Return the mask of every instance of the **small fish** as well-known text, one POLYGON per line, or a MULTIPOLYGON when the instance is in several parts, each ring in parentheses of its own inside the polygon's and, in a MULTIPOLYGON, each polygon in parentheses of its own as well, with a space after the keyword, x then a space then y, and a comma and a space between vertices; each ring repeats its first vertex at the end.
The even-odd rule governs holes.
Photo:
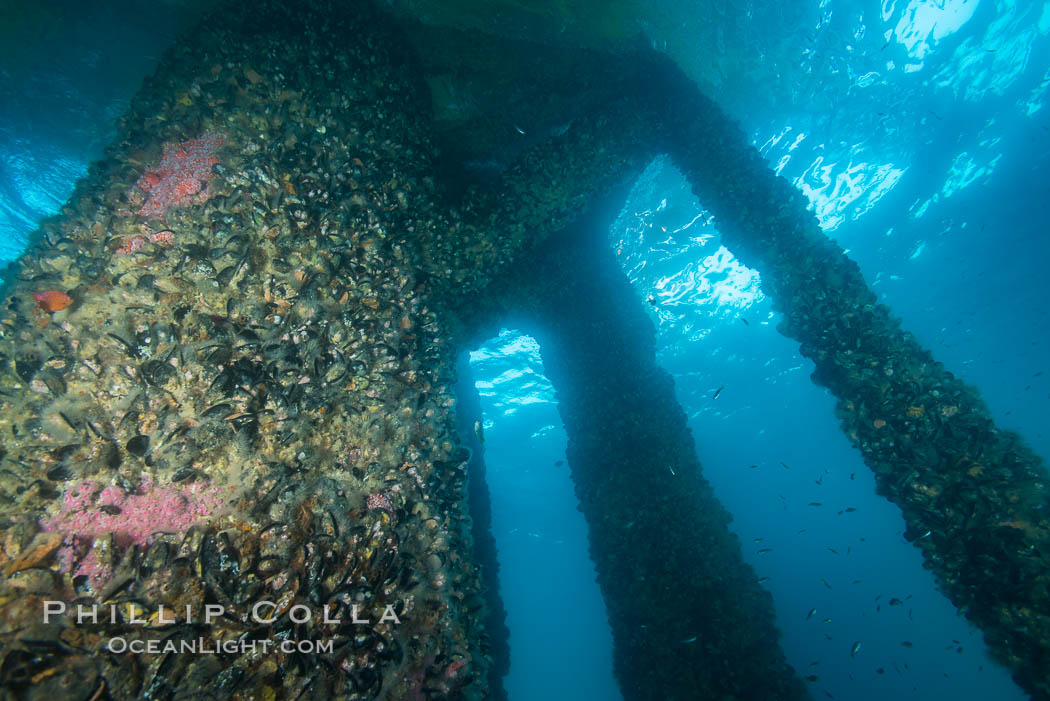
POLYGON ((829 547, 827 547, 827 550, 834 554, 839 555, 839 552, 833 548, 829 547))
POLYGON ((687 644, 695 642, 697 640, 697 636, 695 636, 679 641, 683 644, 687 644))
POLYGON ((712 398, 713 399, 717 399, 725 388, 724 384, 723 386, 722 384, 715 392, 712 398))
POLYGON ((804 678, 811 682, 815 682, 819 680, 819 677, 816 675, 808 675, 804 678))
POLYGON ((903 601, 897 598, 891 598, 888 602, 890 606, 896 606, 903 605, 903 601))
POLYGON ((771 552, 773 550, 770 548, 763 548, 756 551, 760 554, 771 552))
POLYGON ((820 502, 811 502, 807 505, 814 507, 818 507, 822 506, 822 503, 820 502))
POLYGON ((826 579, 822 578, 821 577, 821 581, 828 589, 832 589, 832 586, 828 583, 826 579))
POLYGON ((809 620, 816 614, 817 610, 817 608, 814 608, 810 609, 805 618, 805 620, 809 620))
POLYGON ((830 617, 826 617, 828 618, 824 618, 823 621, 825 623, 829 623, 833 622, 833 619, 830 617))
POLYGON ((759 466, 755 464, 749 465, 750 469, 757 469, 759 466))
POLYGON ((791 467, 787 464, 785 462, 781 461, 780 464, 786 469, 791 469, 791 467))
POLYGON ((854 507, 848 507, 843 511, 846 513, 852 513, 857 511, 858 510, 854 507))
POLYGON ((555 462, 555 466, 559 467, 564 465, 564 460, 559 460, 555 462))
POLYGON ((762 583, 770 581, 771 578, 767 576, 763 577, 761 577, 756 581, 761 584, 762 583))
POLYGON ((55 290, 42 292, 33 294, 33 297, 38 307, 44 312, 51 313, 59 311, 69 306, 73 303, 73 299, 68 295, 63 292, 55 290))
POLYGON ((740 321, 746 326, 749 326, 749 323, 747 319, 742 317, 740 317, 740 321))
POLYGON ((753 542, 757 542, 755 543, 761 542, 765 539, 761 537, 757 537, 753 539, 753 542))
POLYGON ((913 648, 914 644, 910 641, 905 640, 905 641, 900 642, 902 646, 908 648, 913 648))
POLYGON ((473 427, 474 434, 479 443, 480 444, 484 444, 484 435, 482 422, 479 420, 475 420, 473 427))
POLYGON ((852 646, 850 652, 851 658, 855 658, 859 652, 862 646, 860 641, 856 641, 852 646))
POLYGON ((524 135, 527 133, 521 128, 519 126, 515 125, 515 128, 519 134, 524 135))

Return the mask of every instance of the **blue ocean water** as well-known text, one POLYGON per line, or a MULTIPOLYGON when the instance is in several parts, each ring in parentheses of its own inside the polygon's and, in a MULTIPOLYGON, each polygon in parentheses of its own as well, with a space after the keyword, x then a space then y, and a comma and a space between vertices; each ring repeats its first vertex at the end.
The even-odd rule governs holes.
POLYGON ((183 27, 198 13, 197 2, 143 2, 136 0, 105 0, 96 3, 52 0, 43 3, 9 2, 0 5, 0 37, 6 49, 0 64, 0 264, 14 258, 24 249, 26 238, 43 217, 56 213, 71 193, 76 179, 85 175, 89 164, 100 157, 113 136, 115 122, 126 109, 133 94, 183 27))
MULTIPOLYGON (((1050 162, 1050 122, 1046 108, 1050 86, 1050 3, 997 0, 920 0, 872 2, 812 0, 809 26, 754 28, 755 35, 808 42, 797 63, 779 67, 777 94, 791 94, 784 102, 735 114, 772 167, 806 191, 827 232, 859 263, 869 283, 939 361, 981 390, 999 425, 1022 433, 1039 455, 1050 456, 1050 388, 1046 213, 1050 162)), ((843 699, 1023 699, 1005 671, 989 661, 980 636, 937 591, 915 548, 904 541, 899 511, 875 494, 873 478, 838 428, 830 395, 810 382, 811 363, 798 355, 797 344, 781 336, 757 274, 741 266, 719 242, 718 227, 669 163, 659 158, 641 175, 608 238, 643 302, 652 295, 660 363, 674 376, 677 396, 689 416, 704 474, 731 513, 747 559, 769 582, 788 659, 802 675, 813 674, 813 696, 843 699)), ((486 426, 485 454, 513 658, 507 685, 511 699, 619 698, 611 671, 611 638, 586 547, 586 523, 576 509, 554 389, 545 378, 537 344, 513 328, 470 354, 486 426)), ((0 69, 0 257, 13 259, 41 218, 55 212, 111 137, 113 122, 171 40, 185 4, 44 3, 21 22, 20 48, 0 69)), ((724 95, 727 104, 750 104, 747 95, 724 95)))

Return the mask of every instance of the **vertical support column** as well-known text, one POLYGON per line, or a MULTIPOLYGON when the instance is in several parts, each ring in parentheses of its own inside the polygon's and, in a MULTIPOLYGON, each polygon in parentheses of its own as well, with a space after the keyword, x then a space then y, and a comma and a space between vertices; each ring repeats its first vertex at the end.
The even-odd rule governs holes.
POLYGON ((492 659, 488 674, 489 701, 504 701, 507 697, 503 682, 510 668, 509 630, 506 625, 506 612, 500 595, 499 566, 496 543, 492 530, 492 516, 490 492, 486 477, 486 465, 484 457, 484 445, 475 432, 474 422, 482 417, 481 401, 471 371, 468 357, 464 353, 457 364, 456 405, 457 432, 461 443, 472 452, 468 465, 468 479, 467 498, 471 520, 474 566, 479 569, 479 577, 483 585, 486 607, 484 617, 484 634, 481 646, 492 659))
POLYGON ((995 657, 1014 671, 1014 679, 1035 698, 1050 699, 1050 480, 1044 464, 1016 433, 997 429, 978 393, 946 370, 899 323, 868 288, 857 265, 822 232, 802 193, 774 174, 738 128, 680 74, 676 79, 671 68, 666 82, 658 88, 666 105, 665 146, 692 184, 699 199, 715 214, 724 242, 743 263, 761 272, 762 286, 784 318, 779 331, 799 341, 801 352, 817 365, 812 380, 830 389, 839 398, 836 411, 844 430, 875 474, 879 491, 900 507, 908 526, 905 536, 920 548, 946 595, 982 630, 995 657))
POLYGON ((589 236, 586 232, 607 232, 608 221, 587 219, 543 245, 516 274, 507 302, 510 316, 525 313, 527 330, 541 343, 544 367, 557 391, 560 412, 568 435, 568 458, 580 503, 589 525, 590 547, 614 634, 614 668, 626 700, 713 699, 804 699, 808 694, 780 652, 771 596, 758 583, 753 569, 743 562, 738 538, 726 528, 730 518, 701 475, 691 433, 675 397, 672 379, 654 363, 654 328, 602 236, 589 236))
POLYGON ((230 698, 477 699, 486 697, 487 657, 479 648, 481 603, 464 506, 466 451, 455 448, 452 347, 420 277, 419 239, 436 226, 425 98, 407 46, 389 21, 364 2, 255 0, 228 3, 179 40, 138 94, 118 129, 118 140, 18 264, 0 314, 0 529, 0 696, 34 699, 230 698), (43 614, 48 601, 95 612, 97 623, 43 614))

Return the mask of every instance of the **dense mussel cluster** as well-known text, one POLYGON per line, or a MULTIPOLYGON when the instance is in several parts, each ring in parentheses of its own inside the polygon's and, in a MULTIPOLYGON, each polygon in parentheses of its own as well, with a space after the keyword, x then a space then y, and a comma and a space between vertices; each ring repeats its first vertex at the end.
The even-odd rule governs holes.
POLYGON ((644 96, 648 79, 663 67, 663 59, 649 51, 627 51, 622 56, 492 37, 455 30, 412 27, 413 42, 419 46, 424 74, 430 86, 445 85, 433 98, 436 104, 435 139, 441 149, 443 169, 469 185, 463 193, 450 186, 455 199, 446 226, 437 227, 422 243, 428 272, 450 292, 449 306, 475 303, 474 296, 510 270, 518 257, 573 222, 592 202, 635 177, 654 155, 654 113, 644 96), (456 111, 442 110, 442 100, 450 102, 455 95, 456 111), (506 60, 491 62, 492 55, 507 56, 506 60))
POLYGON ((398 34, 367 3, 233 3, 205 19, 167 53, 118 126, 119 140, 18 264, 0 318, 2 478, 0 488, 4 581, 0 585, 0 685, 7 693, 34 698, 174 698, 199 691, 217 698, 475 698, 485 695, 479 587, 472 568, 463 494, 467 454, 454 443, 451 351, 422 280, 418 240, 434 225, 425 98, 398 34), (204 655, 105 653, 107 641, 114 639, 329 641, 334 650, 315 656, 277 650, 204 655), (144 208, 148 185, 168 176, 153 170, 165 152, 192 159, 190 142, 203 134, 220 144, 207 182, 175 183, 169 189, 194 195, 192 203, 144 208), (44 601, 103 607, 98 625, 59 617, 43 623, 44 601), (274 602, 274 621, 262 626, 250 616, 253 603, 274 602), (44 290, 61 291, 72 303, 46 307, 32 296, 44 290), (205 516, 193 499, 206 491, 223 497, 205 516), (206 625, 200 620, 206 604, 225 606, 223 617, 206 625), (366 623, 346 622, 345 608, 356 605, 366 623), (109 534, 96 533, 94 518, 118 526, 109 534), (379 621, 388 605, 400 622, 379 621), (313 614, 296 623, 295 609, 313 614))

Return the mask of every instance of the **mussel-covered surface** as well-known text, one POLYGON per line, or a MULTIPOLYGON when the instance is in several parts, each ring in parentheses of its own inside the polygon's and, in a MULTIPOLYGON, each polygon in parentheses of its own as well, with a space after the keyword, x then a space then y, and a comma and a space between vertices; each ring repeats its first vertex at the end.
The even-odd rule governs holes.
POLYGON ((486 656, 480 648, 480 606, 462 497, 467 452, 454 445, 451 353, 420 277, 419 239, 435 225, 427 124, 429 101, 403 41, 367 3, 234 3, 207 17, 165 56, 119 125, 119 139, 18 264, 0 316, 0 458, 0 520, 4 577, 0 585, 0 686, 10 697, 43 698, 476 698, 484 696, 486 656), (304 643, 291 651, 252 649, 206 654, 105 652, 109 640, 126 640, 304 643), (57 616, 44 625, 44 601, 99 608, 97 625, 57 616), (223 606, 223 615, 205 625, 204 605, 223 606), (272 602, 262 611, 269 624, 250 617, 255 603, 272 602), (327 653, 305 653, 316 640, 333 644, 327 653), (400 621, 379 621, 388 607, 400 621))
POLYGON ((446 295, 449 308, 474 304, 476 295, 511 268, 518 257, 548 237, 560 234, 590 203, 636 176, 655 155, 657 120, 665 95, 652 89, 651 80, 668 69, 667 59, 646 49, 613 55, 486 36, 454 29, 422 27, 411 23, 408 28, 421 57, 421 67, 435 106, 435 140, 441 149, 438 170, 448 182, 446 189, 455 202, 449 227, 437 227, 423 242, 425 264, 446 295))
POLYGON ((875 474, 879 492, 899 506, 908 525, 904 536, 920 548, 944 592, 982 630, 993 654, 1013 671, 1015 680, 1035 698, 1050 699, 1050 479, 1044 464, 1017 434, 996 428, 979 394, 952 375, 899 324, 866 285, 857 265, 821 231, 814 215, 806 212, 806 198, 785 180, 774 175, 738 129, 728 128, 715 105, 696 93, 683 89, 675 92, 688 97, 667 122, 669 151, 704 203, 717 216, 725 245, 762 276, 762 286, 785 317, 778 330, 800 342, 801 353, 816 363, 813 381, 829 388, 839 399, 836 411, 846 433, 875 474))

